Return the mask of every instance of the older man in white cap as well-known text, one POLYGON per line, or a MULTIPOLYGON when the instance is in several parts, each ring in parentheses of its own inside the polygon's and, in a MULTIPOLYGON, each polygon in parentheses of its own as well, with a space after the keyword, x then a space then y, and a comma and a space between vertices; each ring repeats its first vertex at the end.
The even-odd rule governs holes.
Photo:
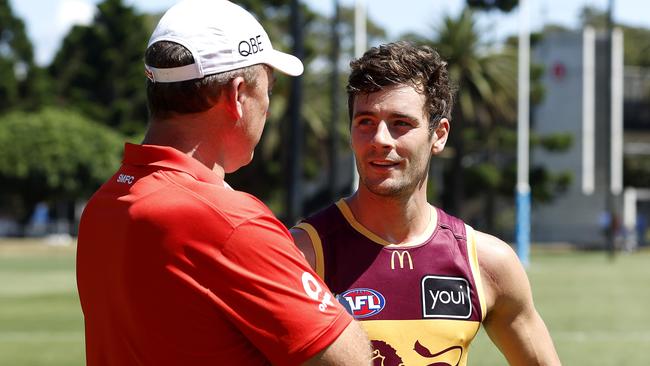
POLYGON ((80 223, 77 259, 77 282, 85 323, 87 365, 288 365, 311 364, 344 365, 369 364, 370 349, 364 333, 329 292, 294 245, 288 232, 264 204, 251 195, 230 189, 223 176, 249 163, 262 132, 268 110, 273 68, 295 77, 304 71, 300 59, 274 50, 266 32, 253 16, 239 6, 223 0, 185 0, 168 10, 154 31, 145 54, 147 90, 151 119, 143 144, 126 144, 122 167, 90 199, 80 223))

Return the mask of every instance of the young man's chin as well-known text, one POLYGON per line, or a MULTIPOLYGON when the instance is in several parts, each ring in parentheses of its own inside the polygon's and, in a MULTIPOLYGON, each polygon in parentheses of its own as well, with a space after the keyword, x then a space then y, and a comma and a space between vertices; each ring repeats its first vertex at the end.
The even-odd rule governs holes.
POLYGON ((406 187, 402 186, 391 180, 388 179, 381 182, 368 182, 364 183, 364 184, 368 191, 377 195, 390 197, 395 196, 399 196, 403 195, 406 187))

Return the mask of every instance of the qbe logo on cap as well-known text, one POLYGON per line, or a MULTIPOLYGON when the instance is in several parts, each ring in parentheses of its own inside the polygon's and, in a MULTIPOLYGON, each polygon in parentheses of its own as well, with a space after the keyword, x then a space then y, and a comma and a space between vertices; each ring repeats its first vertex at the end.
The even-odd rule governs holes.
POLYGON ((469 285, 466 279, 458 277, 438 276, 429 275, 424 277, 421 284, 422 290, 423 318, 440 318, 467 319, 471 316, 472 308, 469 285))

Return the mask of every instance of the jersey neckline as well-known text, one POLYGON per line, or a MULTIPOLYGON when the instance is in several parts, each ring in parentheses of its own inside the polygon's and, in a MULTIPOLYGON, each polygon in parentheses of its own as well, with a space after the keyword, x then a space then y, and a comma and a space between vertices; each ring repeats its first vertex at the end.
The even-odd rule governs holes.
POLYGON ((415 239, 415 240, 400 244, 392 243, 382 238, 367 228, 362 223, 358 222, 344 198, 340 198, 335 204, 345 219, 351 227, 368 239, 387 248, 395 249, 398 248, 411 248, 420 246, 426 243, 435 233, 440 215, 439 209, 429 206, 431 210, 436 210, 436 219, 434 219, 434 215, 432 215, 427 227, 424 232, 415 239))

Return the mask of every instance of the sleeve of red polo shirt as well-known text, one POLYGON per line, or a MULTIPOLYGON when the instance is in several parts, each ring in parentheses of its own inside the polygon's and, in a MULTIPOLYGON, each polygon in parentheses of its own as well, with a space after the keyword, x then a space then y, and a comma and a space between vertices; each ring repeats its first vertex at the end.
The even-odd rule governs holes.
POLYGON ((332 343, 343 331, 352 319, 332 295, 326 286, 313 271, 295 245, 285 227, 271 215, 262 215, 238 225, 218 254, 220 288, 213 289, 227 315, 240 330, 275 365, 294 365, 301 364, 332 343))

